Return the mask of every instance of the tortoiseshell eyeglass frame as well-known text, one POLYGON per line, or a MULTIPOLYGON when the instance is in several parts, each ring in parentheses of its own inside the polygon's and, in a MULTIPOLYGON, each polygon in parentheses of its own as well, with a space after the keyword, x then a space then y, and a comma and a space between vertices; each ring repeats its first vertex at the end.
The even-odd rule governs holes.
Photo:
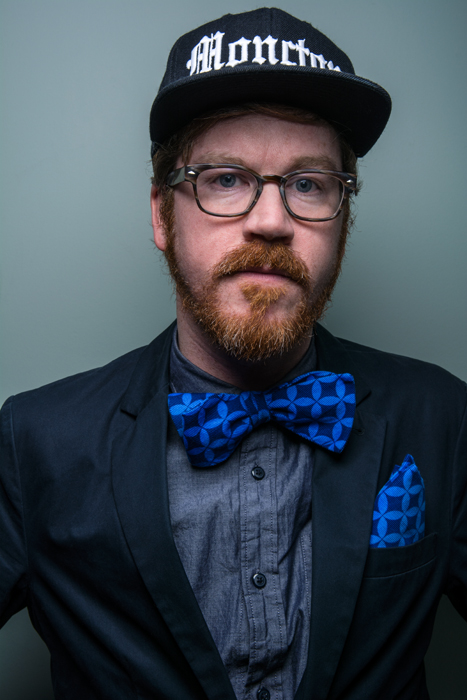
POLYGON ((355 192, 357 188, 357 177, 353 174, 339 171, 308 168, 294 171, 283 176, 277 175, 261 175, 246 167, 235 164, 222 163, 214 164, 195 164, 183 166, 169 173, 166 182, 167 187, 173 187, 185 181, 192 183, 195 198, 199 209, 208 215, 220 217, 236 217, 244 215, 250 212, 257 202, 262 192, 264 183, 273 182, 279 186, 282 200, 285 207, 289 214, 296 219, 313 222, 320 222, 335 219, 341 212, 347 197, 355 192), (221 214, 208 211, 200 203, 197 190, 197 178, 204 171, 218 168, 227 168, 249 173, 256 179, 257 183, 256 195, 246 209, 238 213, 232 214, 221 214), (286 198, 285 187, 289 179, 295 175, 313 173, 333 176, 342 183, 342 194, 340 204, 333 215, 325 218, 310 218, 298 215, 291 210, 286 198))

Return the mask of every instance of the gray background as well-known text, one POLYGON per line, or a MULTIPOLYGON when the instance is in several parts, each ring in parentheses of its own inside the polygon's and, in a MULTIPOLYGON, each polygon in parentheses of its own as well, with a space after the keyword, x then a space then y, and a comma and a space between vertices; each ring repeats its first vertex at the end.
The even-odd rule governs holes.
MULTIPOLYGON (((0 307, 2 338, 1 398, 104 363, 152 339, 175 315, 170 285, 150 238, 148 116, 172 43, 181 33, 228 11, 237 12, 261 6, 248 1, 128 0, 0 1, 1 87, 1 268, 0 307)), ((365 187, 358 199, 358 217, 343 274, 325 323, 333 332, 376 347, 434 362, 467 380, 466 345, 466 237, 465 233, 466 94, 465 87, 467 3, 463 0, 330 0, 318 2, 292 1, 275 4, 316 25, 350 55, 358 74, 381 83, 394 98, 394 111, 387 130, 360 167, 365 187)), ((48 654, 23 611, 0 632, 0 698, 7 700, 48 700, 52 697, 48 675, 48 654)), ((433 699, 454 700, 466 698, 466 629, 448 602, 443 602, 428 659, 428 675, 433 699)))

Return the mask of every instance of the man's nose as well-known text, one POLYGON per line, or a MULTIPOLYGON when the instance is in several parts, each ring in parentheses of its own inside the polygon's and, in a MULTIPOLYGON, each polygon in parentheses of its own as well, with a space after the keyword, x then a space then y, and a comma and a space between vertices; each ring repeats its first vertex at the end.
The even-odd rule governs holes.
POLYGON ((294 219, 287 211, 283 202, 279 187, 276 183, 270 182, 264 183, 262 192, 256 204, 250 212, 245 216, 244 225, 244 235, 247 240, 251 240, 260 237, 266 240, 282 240, 282 242, 290 242, 294 235, 294 219))

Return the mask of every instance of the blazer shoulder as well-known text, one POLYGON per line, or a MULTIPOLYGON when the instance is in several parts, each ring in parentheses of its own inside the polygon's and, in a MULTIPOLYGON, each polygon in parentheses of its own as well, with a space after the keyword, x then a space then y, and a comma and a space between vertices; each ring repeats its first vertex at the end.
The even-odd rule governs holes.
POLYGON ((380 350, 345 339, 335 337, 326 329, 319 325, 317 329, 318 357, 323 356, 321 364, 324 369, 329 368, 339 372, 349 372, 354 375, 357 387, 364 385, 367 389, 363 394, 371 392, 372 400, 378 402, 387 407, 402 401, 407 403, 412 399, 430 403, 438 406, 438 410, 444 409, 463 414, 467 400, 467 384, 446 370, 434 364, 405 356, 380 350))
POLYGON ((103 406, 109 407, 116 403, 120 403, 131 385, 136 383, 147 385, 152 375, 157 377, 161 371, 160 357, 167 352, 167 340, 171 338, 173 327, 171 326, 149 344, 131 351, 101 367, 96 368, 64 378, 35 389, 20 393, 6 400, 5 405, 13 404, 17 413, 26 412, 58 412, 67 407, 81 407, 80 412, 85 408, 93 413, 93 407, 101 408, 103 406))
POLYGON ((404 381, 410 385, 424 384, 428 383, 437 388, 445 387, 449 391, 459 392, 463 396, 467 389, 467 383, 443 368, 435 364, 406 356, 377 349, 340 338, 338 340, 349 354, 354 362, 361 364, 367 374, 371 374, 381 378, 386 376, 394 380, 404 381))
POLYGON ((142 347, 129 352, 103 366, 75 374, 44 385, 12 396, 7 399, 4 405, 14 404, 16 410, 20 410, 23 406, 29 410, 36 408, 40 409, 63 401, 67 401, 73 396, 82 398, 89 392, 95 393, 100 387, 108 386, 115 389, 119 386, 126 388, 129 379, 145 347, 142 347))

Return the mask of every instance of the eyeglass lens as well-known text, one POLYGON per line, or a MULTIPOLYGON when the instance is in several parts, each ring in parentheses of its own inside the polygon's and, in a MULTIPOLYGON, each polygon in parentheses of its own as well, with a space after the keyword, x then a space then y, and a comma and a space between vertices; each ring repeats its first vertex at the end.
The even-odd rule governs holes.
MULTIPOLYGON (((227 215, 235 215, 240 214, 247 210, 255 198, 258 188, 258 182, 252 173, 243 170, 224 167, 205 170, 199 173, 197 180, 197 192, 199 201, 203 209, 212 214, 227 215)), ((284 187, 285 198, 291 211, 298 216, 313 219, 324 219, 334 216, 337 212, 342 202, 343 190, 342 182, 335 176, 311 172, 302 172, 288 178, 284 187)))

